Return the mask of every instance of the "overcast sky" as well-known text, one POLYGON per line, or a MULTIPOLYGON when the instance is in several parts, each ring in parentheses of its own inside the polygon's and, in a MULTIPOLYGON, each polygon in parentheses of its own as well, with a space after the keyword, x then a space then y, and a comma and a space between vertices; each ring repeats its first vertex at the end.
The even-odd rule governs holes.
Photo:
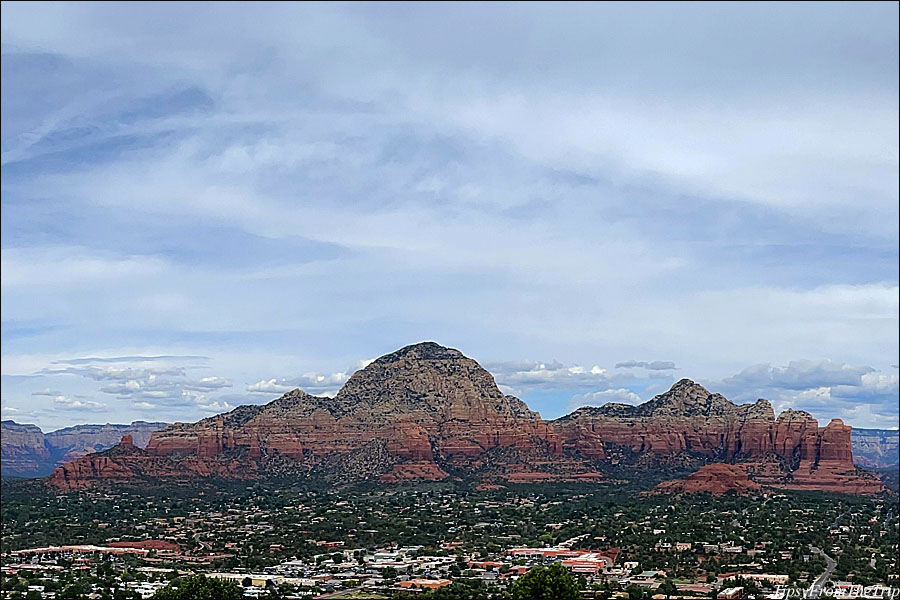
POLYGON ((455 347, 489 367, 504 390, 518 395, 546 417, 560 416, 578 405, 644 401, 686 376, 740 403, 766 396, 778 410, 791 406, 863 427, 898 427, 898 3, 711 4, 114 4, 2 3, 2 417, 51 429, 76 423, 192 420, 245 403, 264 403, 293 387, 330 395, 365 361, 422 339, 455 347))

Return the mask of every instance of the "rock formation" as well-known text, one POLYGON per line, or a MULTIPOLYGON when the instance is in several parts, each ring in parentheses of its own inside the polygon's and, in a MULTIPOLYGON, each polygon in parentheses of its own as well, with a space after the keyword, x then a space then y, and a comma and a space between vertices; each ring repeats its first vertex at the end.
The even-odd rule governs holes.
POLYGON ((45 466, 51 462, 51 453, 46 443, 45 437, 40 428, 34 425, 20 424, 10 420, 3 420, 2 425, 2 436, 0 436, 0 448, 2 452, 2 474, 6 476, 28 476, 33 473, 46 475, 45 466))
POLYGON ((606 468, 639 470, 661 465, 694 469, 711 462, 744 463, 752 478, 773 486, 867 493, 878 491, 880 483, 853 468, 848 427, 836 420, 821 430, 808 412, 786 411, 777 418, 767 400, 739 406, 687 379, 679 381, 667 392, 637 406, 610 404, 597 408, 582 408, 549 424, 518 399, 501 393, 489 372, 456 350, 430 342, 409 346, 379 358, 352 376, 334 398, 316 397, 296 389, 263 406, 247 406, 191 424, 177 423, 153 434, 145 450, 125 442, 111 450, 79 459, 56 469, 49 482, 62 489, 75 489, 103 481, 188 479, 200 476, 247 479, 279 475, 323 477, 335 483, 371 479, 390 483, 413 479, 473 478, 485 484, 503 482, 603 480, 606 468))
MULTIPOLYGON (((490 462, 493 470, 530 471, 514 464, 519 458, 510 454, 499 457, 490 450, 502 448, 544 457, 547 464, 560 456, 560 442, 550 426, 518 399, 501 393, 489 372, 459 352, 430 342, 409 346, 380 358, 353 375, 334 398, 314 397, 297 389, 264 406, 247 406, 191 424, 178 423, 152 436, 145 452, 138 460, 130 450, 128 464, 143 461, 149 466, 140 473, 154 477, 167 470, 173 476, 183 476, 187 471, 230 478, 248 478, 277 473, 337 473, 340 479, 349 471, 361 478, 379 478, 387 482, 413 478, 437 480, 472 469, 482 469, 490 462)), ((66 488, 83 486, 82 474, 90 479, 103 479, 100 469, 111 469, 106 463, 94 465, 88 456, 80 467, 68 465, 54 473, 50 483, 66 488)))
POLYGON ((853 462, 850 438, 851 427, 846 425, 839 419, 832 419, 825 428, 818 428, 815 420, 804 426, 799 448, 791 456, 800 458, 796 467, 785 475, 759 474, 756 480, 787 489, 806 490, 821 490, 855 494, 873 494, 879 492, 883 487, 880 481, 855 466, 853 462))
POLYGON ((635 469, 658 463, 684 467, 711 461, 744 462, 751 478, 767 485, 789 489, 821 490, 860 494, 875 494, 883 488, 878 480, 853 466, 850 442, 850 428, 837 419, 822 429, 810 413, 788 409, 775 418, 771 405, 763 398, 752 404, 737 405, 689 380, 683 378, 667 392, 639 405, 608 404, 601 407, 584 407, 552 423, 559 432, 566 453, 631 464, 635 469))
POLYGON ((767 400, 759 400, 754 404, 736 406, 719 394, 712 394, 701 386, 684 378, 668 391, 639 406, 612 403, 599 407, 584 407, 552 423, 560 435, 567 450, 598 459, 620 460, 623 450, 638 455, 647 453, 661 457, 669 457, 683 453, 698 454, 714 460, 730 460, 753 456, 762 456, 773 449, 769 431, 775 414, 767 400))
POLYGON ((897 429, 891 430, 863 429, 854 427, 851 433, 851 447, 855 463, 864 468, 896 468, 900 462, 900 433, 897 429))
POLYGON ((733 491, 740 495, 757 492, 763 489, 761 485, 749 479, 746 472, 742 466, 734 464, 720 463, 712 463, 702 467, 698 470, 683 479, 672 480, 661 483, 654 488, 654 493, 698 493, 705 492, 714 495, 721 495, 729 491, 733 491))
POLYGON ((138 446, 145 447, 152 432, 166 428, 166 423, 152 423, 137 421, 130 424, 81 425, 62 429, 45 434, 36 425, 22 425, 10 420, 2 421, 2 443, 0 447, 2 459, 2 472, 4 476, 41 477, 50 474, 55 468, 81 456, 107 449, 116 444, 125 433, 131 434, 138 446))

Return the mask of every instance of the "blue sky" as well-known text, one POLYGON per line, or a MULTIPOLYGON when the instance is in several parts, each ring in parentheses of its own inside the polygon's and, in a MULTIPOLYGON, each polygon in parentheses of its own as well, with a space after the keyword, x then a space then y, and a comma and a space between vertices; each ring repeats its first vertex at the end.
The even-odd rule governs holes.
POLYGON ((501 386, 550 418, 580 405, 643 401, 687 376, 739 402, 768 397, 778 410, 790 406, 865 427, 898 427, 898 4, 259 4, 2 4, 2 416, 52 429, 78 422, 189 421, 244 403, 265 403, 291 387, 329 395, 364 362, 409 343, 431 339, 460 349, 490 368, 501 386))

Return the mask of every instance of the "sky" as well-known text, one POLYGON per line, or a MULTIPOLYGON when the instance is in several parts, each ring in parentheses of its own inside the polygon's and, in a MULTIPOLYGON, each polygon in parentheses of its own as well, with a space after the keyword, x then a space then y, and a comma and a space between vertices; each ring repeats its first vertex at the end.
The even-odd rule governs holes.
POLYGON ((79 423, 194 420, 244 404, 263 404, 294 387, 329 396, 365 362, 411 343, 430 340, 459 349, 491 370, 499 385, 551 419, 583 405, 645 401, 686 376, 739 403, 767 397, 776 409, 806 409, 821 421, 838 417, 857 427, 898 428, 898 3, 426 4, 2 3, 2 417, 51 429, 79 423))

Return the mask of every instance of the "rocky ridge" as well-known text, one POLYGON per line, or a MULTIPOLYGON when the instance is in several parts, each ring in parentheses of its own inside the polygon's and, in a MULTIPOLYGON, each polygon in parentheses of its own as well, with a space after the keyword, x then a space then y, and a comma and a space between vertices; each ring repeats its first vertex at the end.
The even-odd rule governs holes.
POLYGON ((137 445, 142 447, 146 446, 152 432, 164 429, 167 424, 136 421, 129 424, 81 425, 44 433, 38 426, 18 423, 5 419, 2 423, 2 435, 0 439, 0 455, 2 459, 2 472, 4 476, 32 477, 41 477, 50 474, 55 468, 84 455, 104 450, 113 446, 127 433, 132 435, 137 445))
POLYGON ((597 408, 583 408, 549 423, 516 398, 502 393, 487 370, 458 351, 425 341, 385 355, 354 374, 334 398, 316 397, 296 389, 263 406, 247 406, 191 424, 178 423, 152 435, 145 451, 128 444, 63 465, 48 480, 59 489, 76 489, 107 481, 190 479, 210 475, 234 480, 274 476, 316 476, 337 483, 369 479, 390 483, 410 480, 475 479, 483 483, 604 479, 607 467, 636 470, 655 465, 699 467, 710 462, 742 463, 757 482, 780 487, 876 493, 881 483, 854 469, 850 447, 850 428, 836 421, 821 429, 809 413, 788 410, 777 418, 766 400, 739 406, 687 379, 679 381, 669 391, 637 406, 610 404, 597 408))

